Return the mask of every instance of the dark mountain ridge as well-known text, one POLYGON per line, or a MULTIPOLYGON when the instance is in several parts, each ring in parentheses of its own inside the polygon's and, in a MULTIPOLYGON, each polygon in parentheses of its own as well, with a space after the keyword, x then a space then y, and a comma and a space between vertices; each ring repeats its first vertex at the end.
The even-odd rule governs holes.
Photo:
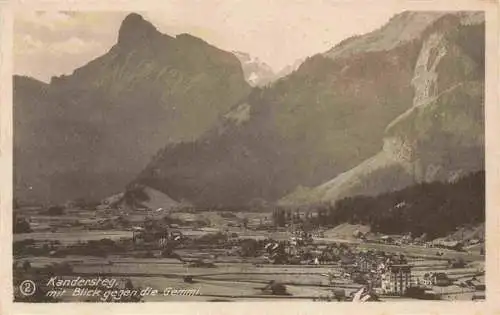
MULTIPOLYGON (((417 65, 428 42, 439 34, 445 34, 444 41, 451 50, 436 69, 439 82, 432 93, 442 92, 457 82, 484 80, 480 75, 484 57, 470 49, 484 42, 484 21, 467 22, 478 13, 457 13, 405 12, 391 20, 387 25, 369 34, 353 38, 325 53, 308 58, 295 72, 264 88, 254 88, 246 100, 237 105, 211 130, 195 142, 166 146, 136 180, 164 192, 175 199, 187 199, 199 206, 234 206, 251 204, 257 201, 273 202, 301 186, 315 186, 354 168, 380 151, 389 123, 413 108, 415 97, 420 94, 421 87, 414 80, 420 74, 417 65), (480 35, 466 39, 465 34, 475 33, 480 35), (446 63, 463 67, 458 70, 451 68, 446 63)), ((394 188, 389 187, 395 182, 389 180, 377 193, 419 182, 410 174, 409 178, 399 179, 394 188)), ((451 155, 463 149, 481 160, 480 152, 475 145, 466 150, 459 142, 448 147, 451 155)), ((480 88, 471 100, 481 108, 480 88)), ((387 172, 386 179, 399 171, 394 167, 387 172)), ((453 104, 457 99, 452 98, 447 110, 454 112, 453 104)), ((420 146, 422 152, 430 152, 430 146, 420 146)), ((482 129, 474 129, 474 135, 480 136, 482 129)), ((473 171, 464 166, 463 173, 473 171)), ((413 125, 414 117, 407 122, 413 125)))
POLYGON ((219 116, 247 95, 250 89, 244 78, 239 61, 234 55, 210 45, 202 40, 186 34, 173 37, 159 33, 154 26, 137 14, 129 14, 120 27, 117 42, 108 52, 76 70, 70 75, 53 77, 49 85, 24 77, 14 76, 14 118, 15 190, 20 200, 48 202, 63 202, 69 199, 80 198, 100 199, 124 188, 148 162, 157 151, 167 143, 196 140, 218 120, 219 116))
POLYGON ((188 34, 172 37, 161 33, 150 23, 137 14, 129 14, 122 23, 116 44, 105 54, 66 76, 54 77, 49 85, 26 77, 14 77, 14 114, 15 194, 28 201, 60 202, 75 198, 98 199, 124 189, 127 184, 145 185, 163 193, 175 201, 184 201, 199 207, 235 207, 282 202, 293 205, 329 201, 360 194, 376 195, 427 181, 450 180, 484 168, 484 14, 477 12, 402 12, 376 31, 345 40, 328 51, 306 59, 297 70, 267 86, 250 89, 238 58, 188 34))

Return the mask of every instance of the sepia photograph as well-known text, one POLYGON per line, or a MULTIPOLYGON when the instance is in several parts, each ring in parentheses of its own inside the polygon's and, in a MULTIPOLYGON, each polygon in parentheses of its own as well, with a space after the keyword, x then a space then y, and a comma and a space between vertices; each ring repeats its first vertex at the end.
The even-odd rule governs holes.
POLYGON ((481 10, 408 10, 401 6, 386 6, 370 12, 357 6, 323 1, 214 1, 174 1, 161 10, 18 10, 12 13, 12 140, 13 145, 12 216, 12 302, 38 303, 79 302, 99 303, 192 302, 371 302, 486 301, 486 148, 485 133, 486 13, 481 10))

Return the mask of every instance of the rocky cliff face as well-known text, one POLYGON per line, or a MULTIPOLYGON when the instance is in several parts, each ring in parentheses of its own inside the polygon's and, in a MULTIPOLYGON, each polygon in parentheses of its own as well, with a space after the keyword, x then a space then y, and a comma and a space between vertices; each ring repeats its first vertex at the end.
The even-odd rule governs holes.
POLYGON ((356 195, 374 195, 385 192, 400 189, 412 184, 439 180, 452 181, 468 173, 484 170, 484 21, 476 14, 458 14, 442 17, 433 27, 428 28, 415 64, 413 77, 411 81, 414 92, 412 106, 388 125, 383 138, 383 146, 381 151, 352 169, 313 189, 301 188, 281 201, 286 204, 326 201, 333 202, 341 198, 356 195))
POLYGON ((252 86, 264 86, 268 84, 277 79, 277 75, 269 65, 257 58, 253 57, 246 53, 235 51, 233 53, 239 60, 241 64, 245 77, 246 81, 252 86))
POLYGON ((246 81, 253 87, 263 87, 269 85, 273 82, 277 80, 290 74, 298 69, 300 65, 304 62, 304 59, 297 60, 291 64, 286 66, 279 71, 275 73, 272 68, 267 64, 259 59, 248 54, 242 52, 234 51, 233 54, 240 60, 245 77, 246 81))
POLYGON ((297 194, 284 200, 295 203, 334 199, 351 194, 376 193, 399 188, 421 180, 423 176, 430 180, 472 170, 468 165, 481 166, 482 154, 475 148, 480 148, 481 137, 475 143, 474 150, 464 145, 467 130, 477 136, 482 133, 481 102, 481 70, 484 65, 484 55, 476 49, 484 44, 484 26, 480 14, 416 12, 406 12, 395 17, 385 26, 369 34, 344 41, 327 53, 309 58, 295 72, 267 87, 254 89, 248 98, 233 108, 218 125, 197 141, 180 145, 167 146, 136 180, 165 192, 174 198, 184 198, 198 205, 245 205, 261 199, 273 202, 299 188, 304 198, 297 198, 297 194), (424 175, 437 165, 441 168, 440 175, 424 175), (471 101, 459 105, 457 100, 468 95, 471 101), (460 156, 461 162, 445 160, 452 156, 460 156), (416 126, 413 131, 403 132, 404 126, 416 126), (469 124, 457 123, 467 116, 469 124), (464 127, 459 134, 455 128, 459 125, 464 127), (415 159, 412 152, 419 152, 419 158, 415 159), (319 185, 318 189, 301 188, 319 185), (445 118, 437 118, 442 111, 445 118))
POLYGON ((15 192, 19 199, 42 202, 59 202, 80 197, 98 200, 114 192, 122 190, 150 160, 153 155, 167 143, 196 140, 216 123, 220 116, 249 94, 250 87, 245 81, 239 61, 233 54, 221 50, 195 37, 185 34, 172 37, 158 32, 154 26, 137 14, 131 14, 125 18, 119 31, 117 42, 107 53, 75 71, 69 76, 54 77, 49 85, 28 78, 14 77, 14 116, 15 192))

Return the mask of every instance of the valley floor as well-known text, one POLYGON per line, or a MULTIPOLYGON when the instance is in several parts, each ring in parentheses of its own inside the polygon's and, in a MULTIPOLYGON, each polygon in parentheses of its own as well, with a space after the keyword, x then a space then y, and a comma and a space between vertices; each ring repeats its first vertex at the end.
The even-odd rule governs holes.
MULTIPOLYGON (((236 241, 184 246, 178 246, 174 251, 177 256, 173 258, 164 258, 161 253, 162 246, 130 245, 134 232, 128 229, 87 230, 80 226, 68 227, 58 219, 38 218, 45 219, 48 226, 60 226, 54 231, 39 231, 14 235, 15 285, 31 276, 37 278, 37 284, 45 288, 45 296, 55 289, 45 285, 52 275, 68 279, 97 277, 115 279, 120 283, 130 281, 134 289, 143 293, 141 301, 186 301, 299 300, 333 300, 333 292, 340 290, 348 297, 364 286, 342 275, 344 268, 339 262, 329 262, 319 265, 309 262, 297 264, 272 264, 264 256, 242 257, 238 252, 239 245, 236 241), (128 249, 116 253, 110 252, 100 256, 81 253, 57 254, 62 249, 98 241, 106 238, 117 244, 128 244, 128 249), (264 289, 272 280, 286 286, 287 295, 270 294, 264 289), (173 294, 168 290, 180 290, 191 294, 185 295, 173 294), (51 244, 49 252, 41 252, 44 244, 51 244), (333 280, 327 276, 334 273, 333 280), (51 273, 47 268, 53 268, 51 273)), ((477 289, 459 284, 472 280, 484 284, 484 256, 473 252, 439 249, 440 255, 436 256, 436 249, 415 245, 397 245, 369 242, 340 235, 329 236, 327 232, 324 237, 313 237, 312 246, 323 248, 333 244, 342 244, 359 252, 370 250, 406 256, 412 268, 411 279, 420 279, 430 272, 446 274, 451 283, 445 286, 433 286, 428 288, 435 298, 445 300, 467 300, 484 298, 484 289, 477 289), (465 265, 459 268, 450 268, 449 260, 462 260, 465 265)), ((272 232, 233 226, 224 229, 226 234, 235 234, 240 239, 246 239, 286 241, 294 235, 289 231, 272 232)), ((222 231, 220 227, 196 228, 182 226, 175 228, 189 239, 196 239, 222 231)), ((71 288, 56 298, 65 301, 88 301, 89 297, 79 295, 71 288)), ((398 297, 381 294, 378 298, 382 301, 406 301, 409 297, 398 297)), ((17 289, 16 300, 24 298, 17 289)), ((37 221, 36 215, 31 214, 31 221, 37 221)), ((136 214, 137 223, 141 221, 140 214, 136 214)))

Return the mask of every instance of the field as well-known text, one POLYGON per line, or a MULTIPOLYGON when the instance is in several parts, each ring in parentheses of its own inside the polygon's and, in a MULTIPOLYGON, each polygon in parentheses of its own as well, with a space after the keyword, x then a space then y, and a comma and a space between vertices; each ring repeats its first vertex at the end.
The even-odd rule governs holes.
MULTIPOLYGON (((58 245, 51 249, 51 253, 17 255, 14 260, 19 268, 28 262, 34 271, 53 267, 57 276, 93 278, 97 276, 131 281, 134 288, 144 290, 143 301, 155 301, 186 300, 190 301, 296 299, 315 300, 331 298, 334 291, 342 290, 347 296, 364 286, 343 276, 343 267, 337 262, 317 265, 309 263, 291 264, 272 264, 261 254, 244 258, 239 253, 239 241, 216 243, 198 243, 194 241, 209 235, 217 235, 224 231, 227 235, 234 234, 240 239, 287 241, 294 235, 289 229, 276 232, 243 227, 237 224, 245 214, 227 215, 211 212, 200 214, 176 214, 178 219, 197 221, 206 220, 210 224, 201 228, 184 225, 177 226, 174 230, 180 231, 189 242, 174 249, 176 257, 166 258, 161 256, 162 246, 139 245, 131 243, 133 233, 130 228, 97 230, 88 228, 105 219, 113 220, 113 215, 102 213, 99 220, 85 212, 75 212, 60 218, 29 213, 31 221, 46 222, 49 226, 58 227, 56 231, 36 231, 14 235, 14 242, 31 241, 38 243, 58 241, 58 245), (120 251, 115 251, 113 246, 98 255, 82 254, 78 251, 58 256, 51 254, 63 248, 93 243, 90 248, 103 245, 98 241, 106 239, 113 244, 123 244, 120 251), (272 280, 286 286, 287 296, 274 295, 263 290, 272 280), (196 296, 166 295, 162 293, 169 288, 196 290, 196 296), (81 224, 71 227, 63 225, 70 221, 78 220, 81 224), (70 269, 56 269, 65 264, 70 269), (153 294, 146 290, 157 290, 159 294, 153 294), (333 274, 332 280, 327 274, 333 274)), ((352 237, 352 230, 360 227, 343 225, 332 232, 326 231, 324 237, 313 237, 312 247, 319 249, 335 244, 343 244, 355 252, 382 251, 388 254, 405 255, 412 268, 412 279, 423 278, 424 274, 431 272, 446 274, 451 281, 450 285, 432 288, 434 294, 442 299, 469 300, 481 293, 456 284, 473 278, 484 283, 484 257, 475 252, 440 249, 441 255, 436 257, 436 249, 413 245, 401 246, 366 242, 352 237), (448 260, 461 259, 467 264, 462 268, 450 268, 448 260)), ((139 212, 126 215, 132 226, 139 225, 150 216, 139 212)), ((269 216, 260 212, 250 215, 250 222, 262 222, 269 216)), ((67 293, 59 298, 65 301, 87 299, 67 293)), ((403 300, 408 298, 379 296, 380 300, 403 300)), ((20 275, 24 279, 29 272, 20 275)), ((159 215, 155 220, 162 220, 159 215)))
MULTIPOLYGON (((103 259, 88 260, 83 257, 68 257, 64 260, 72 263, 74 273, 83 276, 93 276, 97 274, 102 277, 131 279, 135 287, 155 289, 162 292, 167 288, 195 288, 200 290, 200 295, 195 297, 157 296, 146 296, 144 301, 186 300, 210 300, 214 298, 222 298, 230 300, 261 299, 282 299, 283 297, 271 296, 262 294, 261 289, 272 280, 281 282, 287 286, 287 291, 292 295, 285 298, 302 299, 313 299, 323 296, 327 296, 335 289, 344 289, 347 295, 363 286, 343 279, 335 279, 331 285, 325 275, 329 270, 340 274, 341 268, 337 265, 313 266, 267 265, 258 266, 247 263, 216 263, 216 268, 204 268, 188 267, 174 259, 137 259, 114 257, 103 259), (192 276, 193 283, 186 283, 183 278, 188 275, 192 276)), ((476 273, 476 268, 466 268, 450 270, 440 262, 426 261, 414 261, 415 271, 413 276, 420 277, 434 266, 434 271, 447 273, 452 278, 469 278, 476 273)), ((455 286, 450 286, 446 288, 434 287, 435 291, 443 295, 447 294, 456 299, 469 299, 474 292, 455 286)), ((30 259, 34 267, 64 261, 60 259, 49 258, 49 259, 30 259)))
POLYGON ((65 244, 70 244, 79 242, 83 242, 91 240, 99 240, 105 238, 116 240, 123 238, 132 238, 132 231, 67 231, 65 232, 39 232, 29 233, 15 234, 13 238, 14 242, 29 239, 34 239, 38 241, 58 241, 65 244))

